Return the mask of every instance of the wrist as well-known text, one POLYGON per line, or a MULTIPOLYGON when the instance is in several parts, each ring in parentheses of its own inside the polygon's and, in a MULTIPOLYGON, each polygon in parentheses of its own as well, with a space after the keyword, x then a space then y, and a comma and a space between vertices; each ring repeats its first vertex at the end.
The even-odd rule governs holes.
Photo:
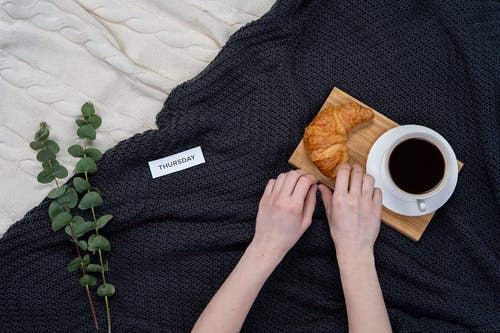
POLYGON ((340 269, 345 268, 351 268, 363 266, 365 267, 374 266, 375 264, 373 248, 368 246, 366 247, 336 248, 336 255, 338 264, 340 269))
POLYGON ((283 258, 285 256, 286 252, 269 245, 265 243, 256 241, 254 238, 247 248, 245 252, 248 256, 257 261, 259 265, 275 268, 279 264, 283 258))

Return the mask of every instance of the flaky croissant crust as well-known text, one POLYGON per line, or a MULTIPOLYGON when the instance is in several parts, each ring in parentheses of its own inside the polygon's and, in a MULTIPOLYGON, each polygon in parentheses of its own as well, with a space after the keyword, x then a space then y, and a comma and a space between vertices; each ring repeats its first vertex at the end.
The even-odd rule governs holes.
POLYGON ((348 161, 349 157, 346 144, 349 131, 354 127, 364 122, 371 120, 374 116, 373 111, 354 102, 332 107, 328 107, 320 111, 312 121, 305 129, 303 140, 306 151, 313 162, 320 172, 329 177, 334 178, 336 174, 339 165, 348 161))

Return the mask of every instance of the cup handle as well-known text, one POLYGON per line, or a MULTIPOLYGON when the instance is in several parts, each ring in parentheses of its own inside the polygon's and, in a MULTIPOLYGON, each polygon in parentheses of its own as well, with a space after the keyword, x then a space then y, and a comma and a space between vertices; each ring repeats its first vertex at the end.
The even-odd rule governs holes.
POLYGON ((417 200, 418 209, 422 212, 424 212, 426 209, 426 205, 424 200, 418 199, 417 200))

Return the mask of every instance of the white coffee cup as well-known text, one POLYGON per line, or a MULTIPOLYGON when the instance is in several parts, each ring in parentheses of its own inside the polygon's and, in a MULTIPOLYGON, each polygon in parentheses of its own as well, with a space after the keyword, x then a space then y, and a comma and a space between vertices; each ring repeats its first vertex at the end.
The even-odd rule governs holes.
POLYGON ((367 163, 367 172, 375 177, 375 186, 380 187, 383 193, 383 205, 392 210, 403 215, 413 216, 424 215, 436 210, 444 204, 451 196, 456 186, 458 177, 458 166, 455 154, 449 143, 437 132, 427 127, 416 125, 404 125, 393 128, 382 135, 371 148, 367 163), (389 162, 391 154, 396 146, 409 139, 418 139, 427 141, 439 149, 444 160, 444 172, 440 181, 431 189, 426 192, 418 194, 410 193, 398 187, 392 178, 389 168, 389 162))

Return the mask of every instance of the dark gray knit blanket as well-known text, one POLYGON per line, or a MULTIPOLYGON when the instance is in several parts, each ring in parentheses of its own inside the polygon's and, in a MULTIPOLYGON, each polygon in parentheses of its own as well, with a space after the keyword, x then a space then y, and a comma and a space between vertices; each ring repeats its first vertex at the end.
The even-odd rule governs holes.
MULTIPOLYGON (((454 195, 436 214, 420 242, 414 242, 383 224, 375 249, 377 269, 393 329, 397 332, 500 332, 500 1, 311 1, 279 1, 265 16, 238 31, 215 59, 200 75, 174 89, 157 118, 158 129, 135 135, 110 149, 98 164, 99 170, 90 180, 106 195, 105 204, 96 212, 114 214, 114 218, 102 231, 111 241, 109 281, 118 288, 110 303, 114 332, 188 332, 212 296, 231 271, 252 238, 258 203, 267 180, 291 168, 286 163, 306 128, 334 86, 339 87, 401 124, 418 124, 434 128, 450 142, 460 160, 465 163, 454 195), (151 161, 201 145, 206 163, 179 172, 153 179, 147 163, 151 161)), ((94 332, 84 288, 78 286, 78 273, 66 272, 66 264, 76 253, 65 232, 53 233, 47 213, 47 199, 9 229, 0 241, 0 332, 94 332)), ((346 332, 346 313, 333 244, 329 235, 323 207, 320 199, 310 228, 269 278, 252 308, 243 327, 243 332, 346 332)), ((96 301, 101 325, 106 326, 101 299, 96 301)))

